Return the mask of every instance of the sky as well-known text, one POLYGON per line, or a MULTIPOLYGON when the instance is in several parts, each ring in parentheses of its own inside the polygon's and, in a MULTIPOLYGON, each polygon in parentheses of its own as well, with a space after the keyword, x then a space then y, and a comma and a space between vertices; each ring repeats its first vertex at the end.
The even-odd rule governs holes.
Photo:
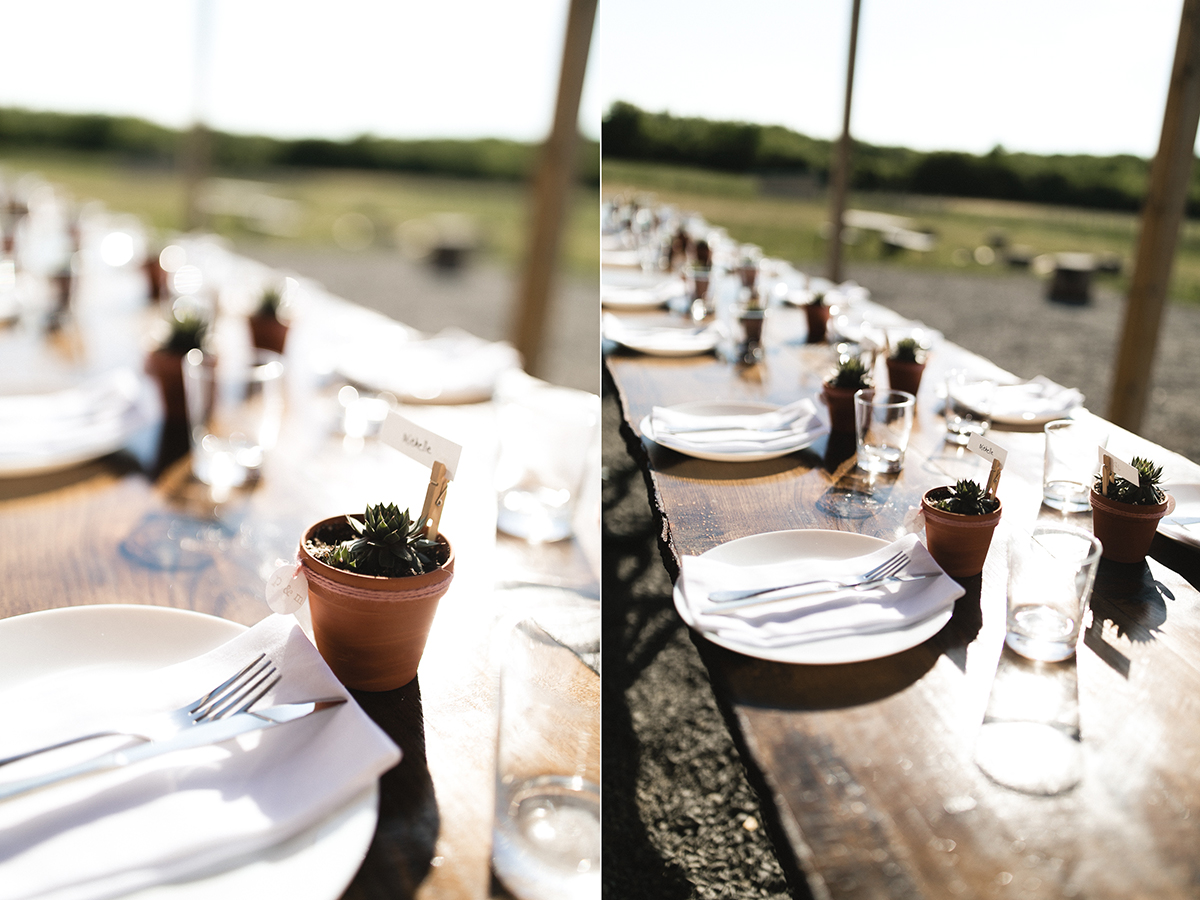
MULTIPOLYGON (((1153 155, 1157 149, 1183 0, 1009 0, 1003 4, 963 0, 862 0, 850 131, 855 138, 872 144, 983 153, 1000 144, 1010 152, 1153 155)), ((787 126, 816 138, 835 138, 841 131, 851 13, 851 0, 660 0, 600 0, 601 71, 599 98, 602 109, 621 99, 650 111, 787 126)))
MULTIPOLYGON (((289 138, 313 136, 341 139, 368 133, 386 137, 500 137, 538 142, 547 136, 553 119, 568 2, 559 0, 249 0, 0 0, 4 44, 0 59, 0 105, 45 110, 133 115, 173 127, 187 126, 199 115, 218 130, 289 138)), ((580 110, 581 130, 595 139, 600 134, 595 32, 580 110)))

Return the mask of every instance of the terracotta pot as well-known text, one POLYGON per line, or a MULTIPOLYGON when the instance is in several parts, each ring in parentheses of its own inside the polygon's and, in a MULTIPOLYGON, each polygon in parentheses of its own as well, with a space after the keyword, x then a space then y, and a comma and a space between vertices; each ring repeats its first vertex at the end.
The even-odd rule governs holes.
POLYGON ((1168 493, 1163 503, 1152 506, 1117 502, 1092 489, 1090 496, 1093 519, 1093 532, 1103 545, 1102 558, 1121 563, 1138 563, 1145 559, 1156 531, 1159 520, 1174 511, 1175 499, 1168 493))
POLYGON ((826 382, 823 386, 822 398, 829 410, 830 416, 830 427, 832 432, 855 434, 855 420, 854 395, 858 389, 835 387, 826 382))
POLYGON ((755 345, 761 342, 766 310, 757 310, 747 309, 741 311, 739 315, 739 322, 744 331, 747 343, 755 345))
POLYGON ((438 569, 421 575, 391 578, 364 575, 333 568, 311 557, 304 545, 319 532, 346 524, 344 515, 320 521, 307 530, 300 547, 300 558, 309 580, 309 605, 316 644, 323 658, 344 686, 369 691, 388 691, 406 685, 415 677, 439 601, 451 584, 455 560, 452 547, 443 535, 437 539, 447 547, 448 558, 438 569))
POLYGON ((822 303, 810 303, 803 307, 806 313, 808 325, 807 343, 819 343, 825 341, 827 326, 830 315, 830 307, 822 303))
POLYGON ((915 363, 887 358, 886 363, 890 389, 904 391, 916 395, 918 391, 924 369, 926 363, 915 363))
POLYGON ((254 346, 260 349, 267 350, 282 354, 288 331, 288 326, 273 316, 256 314, 248 319, 254 346))
POLYGON ((182 368, 183 354, 159 348, 147 354, 145 362, 145 371, 158 382, 163 400, 165 420, 170 423, 187 422, 187 417, 182 368))
POLYGON ((947 574, 956 578, 972 577, 982 572, 993 534, 1002 514, 1002 503, 991 513, 976 516, 947 512, 934 507, 933 503, 950 495, 951 488, 943 486, 929 491, 923 496, 921 505, 925 520, 927 547, 932 557, 947 574))

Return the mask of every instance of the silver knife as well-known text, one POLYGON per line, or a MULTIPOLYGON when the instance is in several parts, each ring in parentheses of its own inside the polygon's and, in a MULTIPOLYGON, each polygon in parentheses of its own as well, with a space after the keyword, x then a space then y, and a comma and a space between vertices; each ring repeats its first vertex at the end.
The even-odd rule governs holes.
POLYGON ((170 738, 111 752, 83 762, 39 775, 9 782, 0 782, 0 801, 66 780, 89 774, 116 769, 168 753, 222 743, 240 735, 289 723, 345 703, 345 698, 333 697, 279 705, 265 709, 238 713, 223 719, 196 725, 170 738))
POLYGON ((849 585, 844 585, 831 582, 823 582, 801 587, 788 587, 764 590, 742 599, 721 601, 717 599, 720 592, 710 593, 710 599, 720 603, 717 607, 704 610, 705 614, 725 615, 742 608, 757 605, 812 595, 836 593, 853 591, 858 592, 892 583, 902 583, 936 577, 942 573, 935 573, 904 575, 893 575, 849 585))

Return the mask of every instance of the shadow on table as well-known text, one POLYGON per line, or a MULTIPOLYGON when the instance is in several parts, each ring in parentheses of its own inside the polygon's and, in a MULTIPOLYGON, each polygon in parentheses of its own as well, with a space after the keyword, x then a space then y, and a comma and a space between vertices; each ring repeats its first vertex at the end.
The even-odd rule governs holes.
POLYGON ((388 692, 351 691, 366 713, 402 748, 403 756, 400 763, 380 778, 379 824, 362 866, 344 895, 344 900, 404 900, 412 897, 429 872, 434 855, 440 820, 431 777, 426 761, 421 694, 418 678, 404 687, 388 692))

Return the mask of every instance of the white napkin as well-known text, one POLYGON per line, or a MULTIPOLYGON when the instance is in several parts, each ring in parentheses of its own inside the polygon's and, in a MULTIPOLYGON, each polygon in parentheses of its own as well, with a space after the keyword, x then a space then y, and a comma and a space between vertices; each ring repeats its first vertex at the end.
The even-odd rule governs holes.
POLYGON ((656 285, 645 287, 638 287, 601 284, 601 304, 611 308, 640 308, 661 306, 666 305, 672 298, 683 295, 685 288, 684 282, 680 278, 669 278, 656 285))
POLYGON ((602 250, 601 255, 601 264, 605 266, 638 267, 641 265, 641 256, 639 250, 602 250))
POLYGON ((670 446, 691 447, 710 451, 769 450, 798 445, 815 437, 827 430, 817 417, 815 405, 806 398, 773 411, 749 415, 722 415, 708 416, 670 408, 654 407, 651 414, 651 425, 655 440, 670 446))
POLYGON ((373 390, 391 392, 405 402, 432 403, 455 403, 480 402, 491 398, 497 378, 503 372, 521 366, 520 354, 510 345, 502 342, 489 342, 458 328, 449 328, 428 339, 412 340, 409 331, 399 326, 393 329, 382 328, 372 335, 367 335, 353 347, 347 347, 335 367, 344 377, 373 390))
POLYGON ((913 533, 866 556, 836 560, 807 559, 750 566, 735 565, 703 557, 685 557, 679 584, 698 630, 752 647, 782 647, 829 639, 891 631, 915 624, 951 608, 965 590, 942 571, 913 533), (874 568, 902 550, 911 557, 902 574, 936 573, 938 577, 888 585, 868 591, 847 590, 743 607, 730 616, 711 613, 721 606, 708 600, 709 592, 721 589, 760 589, 823 578, 851 580, 874 568))
POLYGON ((1165 484, 1160 487, 1175 499, 1176 504, 1172 513, 1159 521, 1158 531, 1170 538, 1193 547, 1200 548, 1200 484, 1165 484))
POLYGON ((124 368, 108 372, 71 387, 49 393, 0 396, 0 454, 18 454, 40 449, 86 442, 110 432, 121 432, 122 420, 137 403, 141 390, 141 380, 130 370, 124 368))
POLYGON ((603 331, 606 338, 627 347, 647 353, 698 354, 711 351, 719 341, 720 333, 717 325, 710 326, 699 331, 684 327, 658 326, 640 326, 626 323, 607 312, 603 317, 603 331))
POLYGON ((995 417, 1030 420, 1065 415, 1083 403, 1084 397, 1078 390, 1064 387, 1043 376, 1037 376, 1029 381, 1011 385, 997 385, 992 396, 990 414, 995 417))
MULTIPOLYGON (((338 810, 399 761, 400 751, 351 698, 344 706, 218 745, 167 755, 116 771, 80 778, 0 803, 0 899, 43 898, 47 900, 101 900, 232 864, 298 834, 338 810)), ((187 704, 265 651, 279 668, 283 678, 259 706, 348 695, 291 616, 273 616, 206 655, 148 674, 36 682, 0 694, 0 757, 99 726, 121 710, 168 710, 187 704)), ((2 780, 21 778, 17 770, 36 762, 32 760, 0 769, 2 780)), ((78 748, 84 757, 95 753, 95 746, 78 748)))

